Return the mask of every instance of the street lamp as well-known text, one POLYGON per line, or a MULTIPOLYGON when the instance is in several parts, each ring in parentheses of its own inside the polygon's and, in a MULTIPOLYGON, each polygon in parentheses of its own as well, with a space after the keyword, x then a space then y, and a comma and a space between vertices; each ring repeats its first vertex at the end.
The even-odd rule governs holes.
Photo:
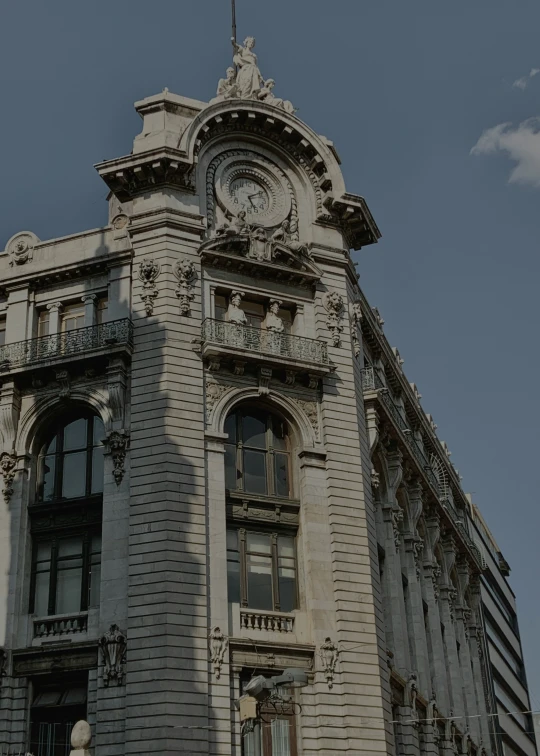
POLYGON ((240 713, 240 719, 245 733, 254 732, 254 740, 255 756, 260 756, 260 741, 259 728, 260 724, 259 709, 260 702, 270 697, 282 698, 280 689, 284 687, 291 688, 302 688, 308 685, 308 676, 304 670, 296 668, 289 668, 284 670, 282 674, 267 678, 261 675, 252 678, 244 689, 244 694, 235 703, 236 707, 240 713))

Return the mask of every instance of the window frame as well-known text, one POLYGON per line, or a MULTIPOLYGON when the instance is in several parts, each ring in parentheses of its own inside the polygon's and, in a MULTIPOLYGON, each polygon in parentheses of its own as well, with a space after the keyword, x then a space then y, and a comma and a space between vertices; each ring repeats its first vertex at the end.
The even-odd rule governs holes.
POLYGON ((96 419, 103 424, 101 418, 95 413, 85 411, 70 413, 61 417, 56 424, 54 432, 46 436, 48 440, 41 444, 40 450, 37 456, 37 474, 35 498, 35 503, 41 505, 52 504, 96 497, 102 497, 104 484, 100 491, 92 492, 92 482, 94 462, 93 455, 94 449, 100 448, 100 444, 94 444, 94 425, 96 419), (64 477, 65 460, 67 455, 83 452, 85 453, 85 491, 82 496, 68 497, 62 496, 64 477), (71 424, 80 419, 87 421, 86 434, 86 445, 78 449, 64 451, 64 431, 71 424), (54 482, 53 488, 54 492, 53 497, 48 499, 44 498, 44 460, 54 454, 55 459, 54 482), (53 454, 46 453, 54 438, 56 441, 56 449, 53 454))
MULTIPOLYGON (((227 533, 235 533, 237 540, 237 547, 234 553, 238 555, 240 607, 244 609, 251 609, 262 612, 269 611, 291 613, 299 608, 299 584, 297 546, 297 533, 287 529, 269 531, 263 527, 236 527, 227 525, 227 533), (258 609, 249 605, 248 576, 248 556, 259 556, 269 556, 271 560, 272 600, 272 608, 266 609, 258 609), (280 594, 280 582, 279 573, 281 557, 279 555, 279 537, 292 539, 293 545, 293 556, 288 558, 294 560, 294 598, 293 607, 288 611, 281 608, 282 598, 280 594), (264 535, 270 539, 270 555, 248 550, 247 542, 249 534, 264 535)), ((233 551, 227 544, 227 578, 229 578, 229 554, 233 551)))
MULTIPOLYGON (((237 485, 235 489, 227 489, 255 496, 259 495, 287 499, 293 498, 292 451, 291 438, 288 423, 277 415, 256 406, 247 405, 232 411, 226 418, 225 426, 230 417, 235 417, 235 432, 236 438, 233 443, 228 439, 225 443, 225 448, 232 449, 236 463, 235 478, 237 485), (245 450, 253 452, 264 452, 266 490, 262 492, 249 491, 245 487, 246 471, 245 473, 244 454, 245 450), (263 415, 265 422, 265 448, 247 444, 243 440, 243 422, 246 417, 254 417, 260 420, 263 415), (277 455, 283 455, 287 460, 287 483, 288 491, 287 495, 282 495, 276 492, 277 472, 276 461, 277 455), (274 429, 275 420, 284 424, 285 431, 285 449, 279 449, 274 443, 275 436, 274 429)), ((227 458, 224 463, 227 465, 227 458)))
MULTIPOLYGON (((48 599, 47 613, 39 616, 53 617, 67 613, 57 611, 58 597, 57 593, 59 568, 59 561, 65 561, 66 557, 59 557, 59 549, 60 541, 70 538, 77 538, 82 540, 81 556, 81 598, 79 608, 66 614, 73 614, 85 612, 90 608, 98 605, 90 603, 91 577, 94 564, 93 558, 97 552, 92 551, 92 541, 96 536, 102 539, 102 532, 101 523, 92 527, 71 530, 40 533, 33 536, 32 552, 29 614, 35 614, 38 552, 40 544, 50 544, 48 599)), ((101 542, 99 554, 101 567, 102 543, 101 542)))

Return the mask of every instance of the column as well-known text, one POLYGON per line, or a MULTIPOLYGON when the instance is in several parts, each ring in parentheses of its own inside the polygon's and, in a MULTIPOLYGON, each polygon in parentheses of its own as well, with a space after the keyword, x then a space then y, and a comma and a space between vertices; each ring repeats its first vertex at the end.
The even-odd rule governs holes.
POLYGON ((47 309, 50 313, 49 318, 49 335, 54 335, 60 333, 60 321, 61 313, 63 306, 61 302, 55 302, 47 305, 47 309))
POLYGON ((97 296, 94 294, 87 295, 83 295, 81 299, 85 306, 85 327, 92 326, 96 324, 96 308, 97 296))
POLYGON ((455 542, 452 533, 447 533, 442 542, 445 566, 443 580, 440 589, 440 609, 441 619, 444 625, 446 647, 448 658, 448 677, 450 685, 452 710, 455 716, 460 717, 465 716, 461 674, 461 665, 456 640, 454 608, 457 596, 457 591, 450 577, 456 557, 455 542))
POLYGON ((422 539, 416 535, 409 533, 404 536, 406 575, 407 573, 410 608, 410 622, 409 631, 413 649, 415 670, 418 676, 418 686, 421 693, 428 701, 431 697, 432 691, 431 678, 427 640, 424 618, 424 610, 420 574, 424 544, 422 539))

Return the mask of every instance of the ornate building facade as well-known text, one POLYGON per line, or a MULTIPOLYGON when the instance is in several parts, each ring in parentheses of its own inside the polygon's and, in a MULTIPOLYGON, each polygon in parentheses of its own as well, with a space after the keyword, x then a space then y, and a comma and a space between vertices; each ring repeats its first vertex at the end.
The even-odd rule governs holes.
POLYGON ((129 155, 96 166, 109 191, 109 219, 103 228, 45 242, 27 232, 12 237, 0 259, 0 316, 5 344, 0 348, 3 499, 1 507, 0 594, 2 660, 0 742, 8 752, 29 751, 38 756, 64 753, 71 724, 82 718, 91 723, 95 756, 144 753, 283 756, 347 754, 497 754, 499 746, 488 712, 489 679, 481 603, 482 557, 469 532, 466 499, 453 466, 384 332, 382 319, 362 293, 349 250, 375 243, 380 233, 364 199, 346 191, 335 147, 295 117, 292 104, 273 95, 274 81, 261 79, 250 38, 235 48, 235 63, 210 104, 164 92, 135 104, 144 124, 129 155), (309 685, 281 700, 267 699, 251 732, 243 731, 234 704, 253 675, 273 676, 290 667, 306 671, 309 685))

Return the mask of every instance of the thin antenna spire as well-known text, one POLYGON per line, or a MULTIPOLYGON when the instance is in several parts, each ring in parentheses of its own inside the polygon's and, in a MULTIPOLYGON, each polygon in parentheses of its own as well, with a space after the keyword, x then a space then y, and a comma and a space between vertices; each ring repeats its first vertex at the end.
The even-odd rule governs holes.
POLYGON ((235 43, 236 43, 237 38, 236 17, 236 0, 231 0, 232 20, 232 37, 235 43))

